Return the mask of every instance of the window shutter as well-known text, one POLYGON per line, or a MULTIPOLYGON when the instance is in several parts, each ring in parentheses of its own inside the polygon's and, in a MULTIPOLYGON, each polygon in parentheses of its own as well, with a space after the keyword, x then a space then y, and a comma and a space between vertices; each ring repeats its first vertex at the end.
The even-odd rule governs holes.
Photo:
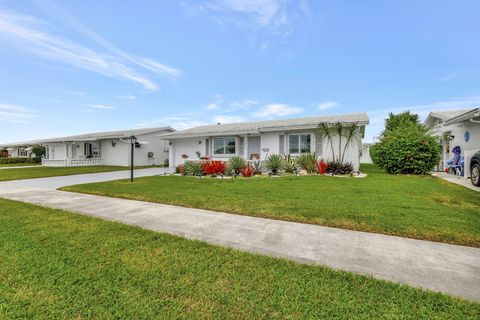
POLYGON ((315 137, 315 151, 318 155, 322 155, 323 153, 323 137, 320 135, 316 134, 315 137))
POLYGON ((244 153, 244 137, 239 137, 239 150, 238 154, 241 155, 245 154, 244 153))
POLYGON ((281 154, 281 155, 285 154, 285 135, 281 134, 283 135, 279 135, 279 154, 281 154))
POLYGON ((205 154, 206 156, 210 156, 210 140, 211 139, 207 138, 205 140, 205 154))

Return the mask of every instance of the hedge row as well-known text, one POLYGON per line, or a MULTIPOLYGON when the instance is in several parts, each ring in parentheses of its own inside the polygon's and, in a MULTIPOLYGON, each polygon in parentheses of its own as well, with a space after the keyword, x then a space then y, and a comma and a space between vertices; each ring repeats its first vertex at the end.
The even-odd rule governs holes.
POLYGON ((18 157, 17 157, 10 157, 6 158, 0 158, 0 164, 9 164, 28 163, 37 164, 41 163, 41 159, 39 158, 18 157))

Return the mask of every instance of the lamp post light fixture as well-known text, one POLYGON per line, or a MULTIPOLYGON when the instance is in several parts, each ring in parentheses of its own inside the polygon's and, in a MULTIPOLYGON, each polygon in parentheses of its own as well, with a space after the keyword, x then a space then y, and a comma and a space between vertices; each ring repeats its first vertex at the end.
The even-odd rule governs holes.
POLYGON ((130 181, 133 182, 134 172, 134 153, 135 145, 137 141, 137 136, 136 138, 133 134, 132 136, 128 137, 128 142, 130 143, 131 147, 131 160, 130 158, 131 174, 130 181))

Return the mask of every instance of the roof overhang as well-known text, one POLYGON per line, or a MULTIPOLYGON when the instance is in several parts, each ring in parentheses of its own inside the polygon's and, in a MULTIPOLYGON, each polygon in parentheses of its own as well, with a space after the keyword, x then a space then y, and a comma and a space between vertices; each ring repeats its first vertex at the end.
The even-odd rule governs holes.
POLYGON ((480 121, 480 108, 477 108, 470 110, 455 117, 449 119, 445 121, 445 125, 455 124, 458 123, 471 120, 471 119, 478 118, 479 118, 480 121))

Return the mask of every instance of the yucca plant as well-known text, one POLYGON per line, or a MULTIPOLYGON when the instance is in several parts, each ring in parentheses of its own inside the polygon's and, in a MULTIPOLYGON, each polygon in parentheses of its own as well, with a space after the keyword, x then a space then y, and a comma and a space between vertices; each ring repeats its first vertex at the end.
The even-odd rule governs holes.
POLYGON ((299 155, 296 160, 298 165, 301 169, 306 171, 310 174, 317 172, 318 159, 318 155, 315 153, 305 153, 300 155, 299 155))
POLYGON ((297 160, 289 154, 288 154, 284 156, 284 162, 285 172, 287 173, 291 173, 295 172, 297 164, 297 160))
POLYGON ((264 170, 264 165, 262 161, 252 161, 252 167, 254 171, 254 174, 262 174, 264 170))
POLYGON ((184 171, 186 175, 195 176, 199 176, 203 175, 203 165, 201 162, 197 161, 185 161, 184 166, 184 171))
POLYGON ((282 156, 281 156, 277 154, 271 154, 266 158, 265 163, 265 167, 272 172, 272 174, 276 175, 277 173, 285 168, 284 160, 283 160, 282 156))
POLYGON ((243 157, 239 156, 234 156, 230 158, 228 162, 228 170, 233 171, 235 174, 236 175, 240 174, 241 170, 247 165, 247 162, 243 157))

